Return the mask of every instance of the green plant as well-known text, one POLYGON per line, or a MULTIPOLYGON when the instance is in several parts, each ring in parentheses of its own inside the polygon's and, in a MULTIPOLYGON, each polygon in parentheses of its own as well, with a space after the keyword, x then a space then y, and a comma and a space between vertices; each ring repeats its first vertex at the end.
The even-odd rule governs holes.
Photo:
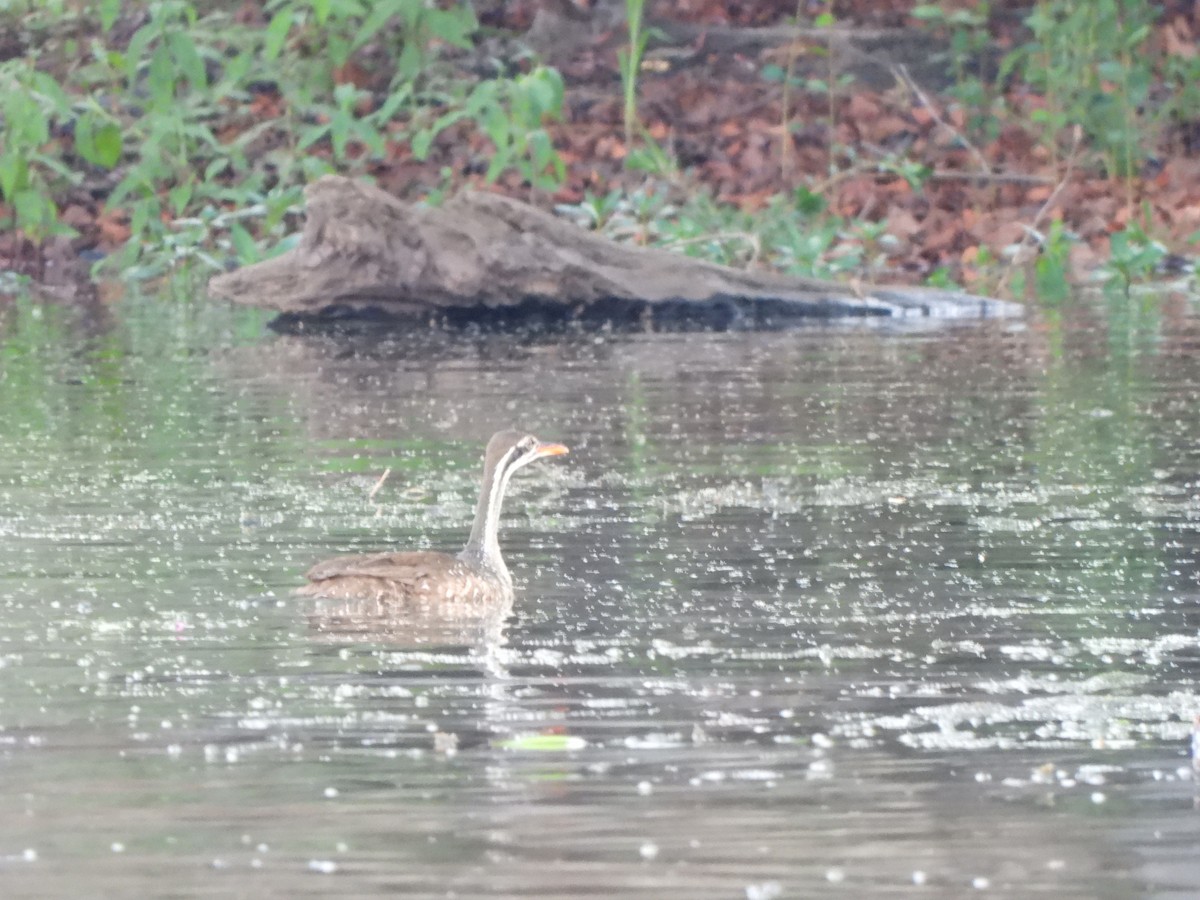
POLYGON ((625 159, 625 166, 628 170, 643 172, 652 177, 674 181, 680 178, 678 162, 673 154, 656 141, 646 140, 636 148, 630 149, 625 159))
POLYGON ((1110 176, 1129 177, 1141 162, 1145 130, 1159 124, 1148 102, 1154 79, 1153 58, 1145 47, 1160 10, 1140 0, 1092 0, 1086 4, 1061 0, 1040 0, 1025 19, 1033 40, 1007 56, 1001 67, 1001 77, 1014 71, 1045 97, 1045 106, 1032 112, 1031 118, 1046 126, 1048 144, 1057 150, 1059 137, 1069 131, 1069 125, 1080 124, 1093 147, 1101 153, 1110 176))
POLYGON ((944 30, 949 36, 949 45, 942 55, 948 63, 952 78, 947 92, 958 99, 968 111, 973 111, 967 124, 972 131, 978 130, 993 136, 999 124, 995 116, 989 114, 994 101, 992 86, 983 69, 994 41, 988 27, 992 3, 984 0, 972 6, 947 9, 941 5, 930 3, 919 4, 909 13, 912 17, 929 25, 944 30))
POLYGON ((51 77, 28 67, 20 60, 11 60, 0 66, 0 110, 4 118, 0 147, 0 196, 11 209, 10 225, 37 242, 61 230, 56 207, 51 197, 51 182, 59 180, 70 181, 72 176, 53 151, 51 140, 53 126, 69 118, 70 106, 67 97, 51 77))
POLYGON ((555 69, 539 66, 530 72, 511 79, 491 79, 478 83, 462 106, 444 115, 414 136, 412 146, 417 159, 424 159, 437 135, 451 125, 464 119, 474 119, 496 148, 485 177, 492 181, 507 168, 514 167, 532 187, 551 191, 560 184, 565 175, 565 166, 555 150, 551 139, 544 126, 545 120, 561 117, 564 88, 561 77, 555 69))
POLYGON ((1035 285, 1036 295, 1044 306, 1059 306, 1067 299, 1071 291, 1069 276, 1070 270, 1070 251, 1076 239, 1066 229, 1061 219, 1055 219, 1051 223, 1041 244, 1041 250, 1034 264, 1035 285))
POLYGON ((597 222, 597 229, 611 238, 674 249, 693 256, 736 267, 764 265, 794 275, 824 277, 863 272, 864 248, 869 242, 877 250, 884 247, 883 226, 867 222, 852 223, 828 215, 823 199, 804 188, 771 199, 765 208, 749 211, 716 201, 704 191, 672 189, 649 182, 630 192, 611 193, 601 199, 593 198, 576 207, 564 207, 562 211, 597 222))
POLYGON ((1025 240, 1016 244, 1006 256, 1012 257, 1012 267, 1007 274, 1007 282, 1001 281, 1002 292, 1018 298, 1027 296, 1030 292, 1043 309, 1057 309, 1071 295, 1070 268, 1070 253, 1076 239, 1065 227, 1061 220, 1055 218, 1043 235, 1028 228, 1025 240), (1026 252, 1031 244, 1037 246, 1037 254, 1028 263, 1026 252))
POLYGON ((187 259, 222 268, 231 256, 246 262, 279 251, 300 210, 302 185, 327 171, 365 173, 371 163, 409 140, 426 149, 443 126, 465 118, 495 143, 489 178, 514 168, 537 187, 551 188, 563 178, 563 166, 543 125, 561 113, 563 85, 554 70, 540 68, 515 78, 471 83, 437 65, 439 47, 469 47, 478 26, 470 4, 396 0, 268 0, 261 28, 233 20, 233 4, 178 0, 79 0, 69 4, 36 4, 0 11, 0 22, 20 26, 23 33, 56 35, 54 40, 29 42, 41 49, 0 63, 0 194, 11 225, 36 240, 65 231, 52 198, 72 186, 103 196, 112 216, 124 215, 132 236, 106 263, 128 276, 152 275, 187 259), (119 19, 139 24, 132 34, 113 27, 119 19))
POLYGON ((633 145, 633 138, 637 121, 637 108, 638 78, 644 53, 647 45, 648 35, 642 29, 644 9, 644 0, 625 0, 628 40, 627 46, 618 51, 618 65, 622 83, 624 132, 626 152, 631 152, 633 145))
POLYGON ((1110 255, 1100 271, 1106 287, 1113 288, 1128 293, 1132 285, 1153 275, 1167 254, 1167 249, 1159 242, 1150 238, 1140 223, 1132 222, 1123 230, 1110 235, 1110 255))
MULTIPOLYGON (((805 52, 825 59, 827 64, 824 77, 796 77, 795 67, 799 52, 799 42, 793 41, 788 46, 786 68, 773 63, 763 67, 759 74, 764 80, 782 82, 781 107, 781 174, 785 180, 791 180, 792 132, 792 89, 797 86, 806 93, 823 96, 826 104, 826 131, 828 143, 828 170, 831 177, 837 169, 838 152, 835 145, 837 108, 836 103, 837 91, 853 83, 854 77, 851 73, 836 74, 834 56, 826 46, 809 46, 805 52)), ((837 23, 832 13, 824 12, 814 18, 813 25, 819 29, 832 29, 837 23)), ((798 24, 801 19, 802 3, 797 2, 795 20, 798 24)))
POLYGON ((588 191, 584 192, 584 198, 577 208, 585 216, 586 227, 596 230, 603 230, 615 216, 619 214, 624 193, 619 189, 614 189, 601 196, 595 195, 588 191))

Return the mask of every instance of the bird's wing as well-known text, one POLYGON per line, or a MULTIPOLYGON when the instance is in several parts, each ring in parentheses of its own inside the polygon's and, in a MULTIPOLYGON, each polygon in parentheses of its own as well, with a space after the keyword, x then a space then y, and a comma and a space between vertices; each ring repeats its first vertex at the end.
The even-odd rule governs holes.
POLYGON ((306 573, 306 577, 313 582, 342 577, 370 577, 402 582, 415 583, 428 578, 447 577, 457 572, 463 565, 458 559, 447 554, 433 551, 416 551, 412 552, 387 552, 365 555, 340 556, 318 563, 306 573))

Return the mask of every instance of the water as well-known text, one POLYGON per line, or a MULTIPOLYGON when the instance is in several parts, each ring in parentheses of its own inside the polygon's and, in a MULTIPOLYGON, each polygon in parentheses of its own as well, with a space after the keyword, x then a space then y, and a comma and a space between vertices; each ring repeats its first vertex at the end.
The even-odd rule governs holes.
POLYGON ((1200 670, 1200 317, 1170 296, 1150 302, 1084 302, 1023 324, 900 333, 860 324, 769 334, 574 337, 555 341, 429 336, 377 342, 271 335, 258 313, 147 298, 92 312, 19 302, 0 308, 0 648, 0 881, 7 896, 338 895, 692 897, 922 896, 1191 897, 1200 885, 1200 834, 1189 748, 1200 670), (290 597, 306 566, 324 556, 393 546, 456 549, 466 535, 486 436, 511 423, 572 446, 572 456, 533 465, 514 480, 501 538, 520 593, 511 618, 484 628, 423 628, 290 597))

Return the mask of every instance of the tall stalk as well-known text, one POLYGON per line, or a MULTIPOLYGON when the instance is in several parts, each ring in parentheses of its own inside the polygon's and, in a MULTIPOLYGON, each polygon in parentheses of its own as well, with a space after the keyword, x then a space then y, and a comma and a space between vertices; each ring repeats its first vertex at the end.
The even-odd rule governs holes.
POLYGON ((632 148, 637 112, 638 76, 647 41, 647 36, 642 29, 644 9, 644 0, 625 0, 628 35, 629 39, 627 48, 618 52, 618 59, 623 91, 624 136, 627 157, 632 148))

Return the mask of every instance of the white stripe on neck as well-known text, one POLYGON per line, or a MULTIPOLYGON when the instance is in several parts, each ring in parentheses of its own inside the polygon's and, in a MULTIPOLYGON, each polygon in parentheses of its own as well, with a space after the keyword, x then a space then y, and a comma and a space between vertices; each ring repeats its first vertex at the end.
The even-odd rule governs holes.
POLYGON ((498 535, 501 500, 512 472, 509 467, 510 458, 518 449, 514 446, 507 451, 496 464, 495 474, 500 477, 494 477, 490 490, 487 513, 487 518, 484 524, 483 545, 484 554, 488 557, 499 557, 498 535))

